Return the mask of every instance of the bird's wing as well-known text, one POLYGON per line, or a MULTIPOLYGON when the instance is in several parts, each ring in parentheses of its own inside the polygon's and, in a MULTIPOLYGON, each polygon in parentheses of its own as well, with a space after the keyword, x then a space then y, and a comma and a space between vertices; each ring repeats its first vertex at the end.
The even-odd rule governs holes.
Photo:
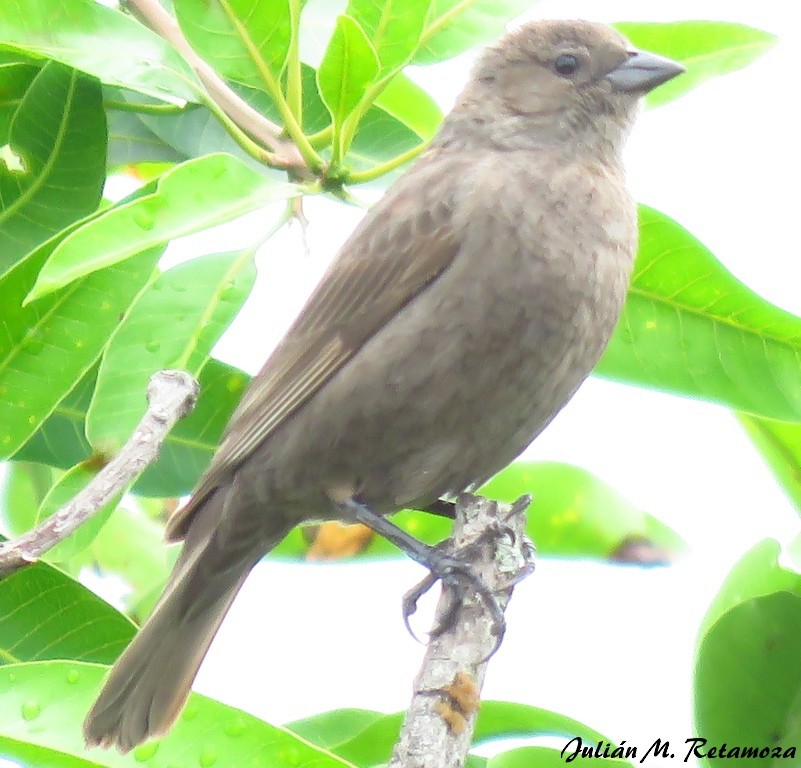
MULTIPOLYGON (((444 272, 452 262, 460 246, 452 226, 453 203, 437 183, 421 183, 419 176, 426 176, 425 170, 416 178, 404 177, 371 211, 348 240, 274 353, 248 387, 230 422, 216 455, 189 502, 170 519, 167 534, 170 541, 182 538, 195 511, 205 498, 293 413, 307 402, 379 329, 444 272)), ((450 173, 465 173, 461 162, 450 173)))

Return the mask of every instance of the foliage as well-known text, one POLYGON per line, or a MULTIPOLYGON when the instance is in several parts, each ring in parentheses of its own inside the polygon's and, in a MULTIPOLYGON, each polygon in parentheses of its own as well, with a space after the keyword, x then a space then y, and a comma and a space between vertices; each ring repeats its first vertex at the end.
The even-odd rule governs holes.
MULTIPOLYGON (((195 694, 172 734, 127 756, 84 753, 78 726, 103 671, 134 633, 132 623, 72 578, 84 566, 119 575, 135 588, 127 608, 141 617, 169 571, 171 557, 156 545, 171 499, 189 492, 210 459, 249 377, 209 356, 215 343, 247 298, 254 278, 253 247, 233 253, 197 253, 193 260, 164 271, 157 265, 167 243, 282 200, 290 218, 299 195, 344 194, 346 187, 369 181, 381 185, 426 145, 442 117, 432 98, 403 73, 408 64, 433 65, 495 38, 531 0, 307 0, 279 0, 267 11, 253 0, 173 0, 174 12, 183 34, 235 92, 283 130, 312 177, 290 172, 277 159, 288 143, 266 148, 221 108, 177 50, 126 12, 89 0, 3 0, 0 11, 0 446, 6 469, 0 510, 9 536, 27 530, 83 485, 126 439, 138 417, 146 380, 157 369, 182 366, 198 376, 203 388, 196 410, 172 432, 158 462, 146 471, 118 510, 109 509, 51 553, 49 560, 0 580, 0 754, 38 765, 293 765, 312 760, 322 765, 371 766, 388 759, 400 716, 340 709, 280 729, 195 694), (150 180, 123 200, 101 200, 104 181, 113 172, 150 180)), ((622 322, 596 373, 619 381, 718 403, 733 409, 796 504, 801 503, 801 319, 771 305, 729 274, 713 254, 666 214, 642 206, 640 251, 622 322)), ((800 576, 778 563, 778 544, 765 541, 736 567, 700 630, 696 671, 696 715, 699 728, 720 742, 735 735, 763 743, 797 738, 797 671, 800 576), (771 679, 770 699, 742 709, 745 693, 765 689, 771 679)), ((678 535, 581 468, 549 463, 515 464, 489 483, 486 492, 503 500, 534 492, 531 532, 543 554, 620 561, 633 541, 645 546, 657 560, 669 560, 682 546, 678 535)), ((661 105, 720 75, 747 65, 775 42, 770 34, 721 22, 627 23, 618 25, 635 44, 683 61, 689 73, 651 95, 649 106, 661 105)), ((485 702, 475 740, 558 734, 610 741, 563 715, 516 704, 485 702)), ((555 761, 549 749, 511 750, 489 760, 472 755, 471 764, 533 765, 555 761)), ((433 542, 447 535, 447 523, 407 510, 397 520, 421 539, 433 542)), ((319 531, 294 531, 274 554, 291 559, 311 556, 319 531)), ((356 556, 392 557, 393 546, 372 539, 356 556)))

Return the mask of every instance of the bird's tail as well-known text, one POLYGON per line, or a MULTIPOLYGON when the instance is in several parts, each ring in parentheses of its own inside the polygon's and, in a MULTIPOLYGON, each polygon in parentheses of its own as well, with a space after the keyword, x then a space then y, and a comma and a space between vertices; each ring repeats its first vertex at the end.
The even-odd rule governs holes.
POLYGON ((200 665, 221 623, 248 574, 261 555, 282 538, 285 531, 277 531, 273 542, 260 538, 258 549, 254 549, 254 537, 246 531, 234 532, 225 517, 217 514, 223 511, 224 499, 211 497, 206 503, 197 526, 193 525, 171 578, 155 609, 133 641, 115 663, 96 701, 84 721, 84 734, 88 745, 114 746, 124 753, 148 738, 165 732, 177 717, 186 700, 200 665), (192 535, 204 527, 211 530, 204 536, 192 535), (223 525, 205 525, 211 516, 223 525))

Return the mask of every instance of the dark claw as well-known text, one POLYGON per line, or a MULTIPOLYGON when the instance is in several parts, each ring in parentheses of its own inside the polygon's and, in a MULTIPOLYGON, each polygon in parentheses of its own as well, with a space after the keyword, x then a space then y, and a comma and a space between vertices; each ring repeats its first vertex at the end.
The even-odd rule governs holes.
MULTIPOLYGON (((431 633, 433 637, 437 637, 452 628, 458 612, 459 606, 469 588, 473 590, 483 602, 490 614, 493 622, 493 634, 498 638, 490 656, 498 649, 505 631, 505 619, 501 607, 493 593, 475 573, 469 564, 465 563, 457 556, 443 553, 437 550, 439 556, 430 564, 431 572, 429 579, 439 580, 454 591, 454 599, 447 613, 431 633)), ((464 551, 459 553, 464 557, 464 551)))
POLYGON ((433 587, 437 580, 433 574, 429 574, 420 582, 403 596, 402 603, 402 610, 404 623, 407 630, 412 637, 418 642, 422 643, 413 630, 410 624, 410 617, 416 612, 418 603, 421 597, 429 591, 433 587))

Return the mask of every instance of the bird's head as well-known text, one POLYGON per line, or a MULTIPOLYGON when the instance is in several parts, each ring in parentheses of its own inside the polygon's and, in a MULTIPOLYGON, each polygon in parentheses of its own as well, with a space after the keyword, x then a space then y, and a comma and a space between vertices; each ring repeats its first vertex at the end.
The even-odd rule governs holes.
POLYGON ((658 55, 636 50, 619 32, 605 25, 586 21, 546 21, 531 22, 508 34, 479 58, 469 82, 447 122, 459 125, 459 131, 482 135, 497 146, 515 148, 534 145, 563 146, 594 152, 601 150, 619 152, 636 115, 641 96, 685 70, 680 64, 658 55))

